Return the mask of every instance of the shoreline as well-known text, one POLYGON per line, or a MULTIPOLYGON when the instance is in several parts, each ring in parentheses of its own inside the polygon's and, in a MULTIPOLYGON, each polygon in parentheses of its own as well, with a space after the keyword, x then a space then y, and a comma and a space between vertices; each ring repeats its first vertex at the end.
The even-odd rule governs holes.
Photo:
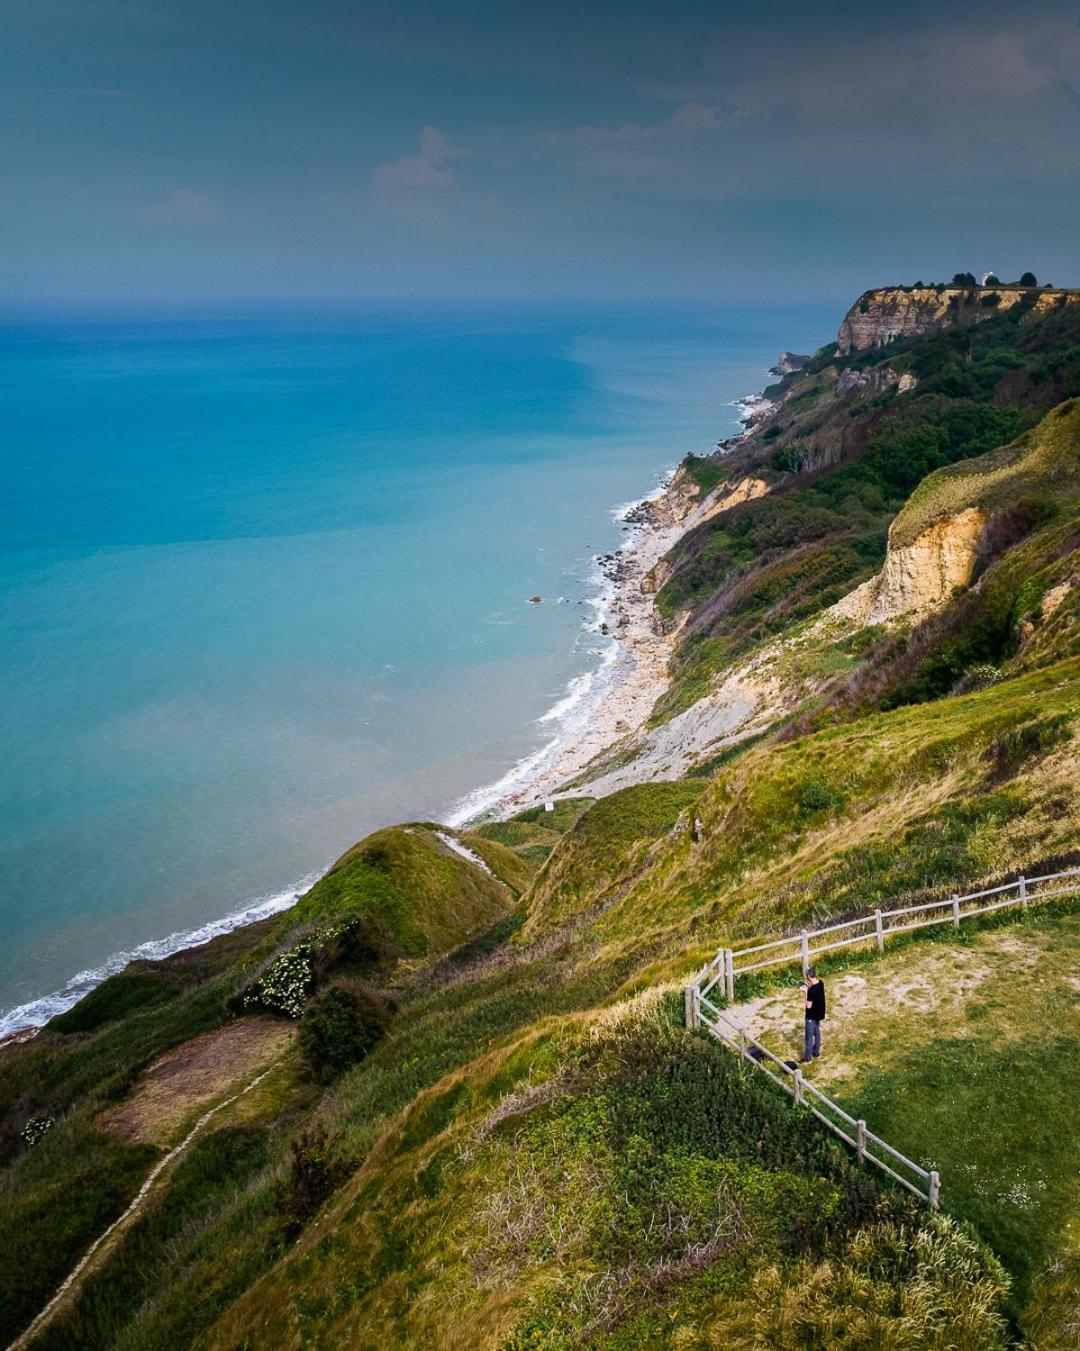
MULTIPOLYGON (((472 790, 449 807, 438 822, 456 830, 536 806, 556 796, 571 796, 568 786, 581 777, 596 758, 642 727, 669 682, 666 670, 674 639, 654 629, 652 593, 642 587, 647 576, 685 531, 689 510, 677 511, 671 492, 678 466, 664 470, 661 481, 650 493, 612 510, 613 519, 631 527, 626 539, 613 551, 595 556, 597 593, 591 600, 596 616, 583 630, 610 640, 597 665, 571 680, 563 696, 534 722, 558 725, 552 739, 516 763, 500 779, 472 790)), ((254 899, 229 914, 116 953, 96 967, 79 972, 57 990, 0 1013, 0 1047, 32 1039, 54 1017, 69 1010, 95 988, 134 961, 163 959, 290 908, 327 872, 330 864, 280 891, 254 899)), ((743 435, 762 414, 763 396, 750 394, 730 403, 743 435)))
POLYGON ((596 556, 600 590, 595 602, 597 617, 586 629, 610 640, 597 667, 572 681, 562 699, 536 721, 539 725, 564 720, 566 724, 550 741, 512 767, 503 777, 461 798, 446 815, 445 823, 456 829, 533 807, 555 796, 566 796, 566 786, 585 771, 594 759, 640 727, 668 683, 666 668, 673 640, 653 627, 653 598, 642 589, 645 578, 683 532, 683 523, 675 517, 667 500, 676 470, 670 469, 654 491, 614 511, 615 519, 631 525, 631 533, 615 551, 596 556))

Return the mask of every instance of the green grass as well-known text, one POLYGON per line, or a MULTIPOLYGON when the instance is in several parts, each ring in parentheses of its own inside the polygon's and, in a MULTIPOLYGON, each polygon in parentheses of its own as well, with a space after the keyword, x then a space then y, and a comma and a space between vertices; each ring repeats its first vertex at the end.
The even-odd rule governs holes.
POLYGON ((431 825, 419 823, 380 830, 346 853, 282 920, 282 931, 294 931, 300 926, 361 916, 378 924, 401 950, 412 956, 435 955, 449 950, 508 911, 512 900, 504 886, 441 843, 431 825))
MULTIPOLYGON (((743 1295, 766 1271, 799 1272, 805 1255, 822 1251, 857 1262, 860 1243, 885 1283, 913 1278, 890 1253, 886 1232, 902 1250, 918 1242, 927 1221, 913 1204, 854 1165, 847 1153, 814 1127, 791 1131, 792 1110, 722 1050, 682 1032, 655 1006, 605 1023, 573 1022, 526 1040, 515 1055, 478 1063, 467 1081, 447 1081, 382 1144, 378 1167, 360 1173, 335 1206, 335 1223, 326 1238, 307 1241, 217 1327, 207 1344, 227 1347, 243 1334, 253 1349, 314 1337, 333 1344, 374 1345, 375 1334, 400 1347, 467 1337, 471 1344, 522 1346, 620 1345, 621 1332, 668 1326, 672 1311, 699 1318, 730 1291, 743 1295)), ((944 1227, 937 1241, 969 1261, 969 1283, 990 1290, 990 1309, 981 1317, 982 1346, 998 1346, 994 1260, 944 1227)))
POLYGON ((132 1313, 159 1284, 172 1278, 181 1252, 186 1258, 200 1242, 200 1222, 220 1210, 223 1193, 238 1192, 266 1165, 269 1155, 265 1130, 231 1128, 216 1131, 201 1139, 178 1166, 162 1199, 132 1228, 119 1255, 100 1275, 92 1278, 70 1316, 54 1324, 34 1344, 42 1351, 62 1351, 73 1347, 116 1346, 122 1338, 132 1313))
MULTIPOLYGON (((889 942, 884 956, 832 954, 819 962, 830 996, 824 1060, 813 1070, 823 1089, 898 1149, 941 1174, 943 1204, 948 1212, 975 1226, 999 1255, 1013 1279, 1010 1313, 1029 1334, 1045 1305, 1045 1289, 1080 1258, 1080 1238, 1073 1223, 1080 1201, 1080 1140, 1074 1128, 1074 1085, 1080 1069, 1080 1021, 1072 978, 1080 951, 1080 919, 1074 902, 1056 901, 1021 915, 1010 912, 970 922, 956 935, 948 928, 889 942)), ((798 1021, 782 989, 761 1015, 770 1026, 788 1019, 793 1040, 798 1021)), ((771 1049, 788 1054, 794 1043, 783 1032, 771 1049)), ((747 982, 740 982, 739 1000, 747 998, 747 982)), ((1073 1301, 1080 1295, 1079 1280, 1070 1290, 1073 1301)))
POLYGON ((720 458, 704 457, 689 453, 682 462, 681 468, 696 485, 702 498, 729 476, 729 466, 720 458))

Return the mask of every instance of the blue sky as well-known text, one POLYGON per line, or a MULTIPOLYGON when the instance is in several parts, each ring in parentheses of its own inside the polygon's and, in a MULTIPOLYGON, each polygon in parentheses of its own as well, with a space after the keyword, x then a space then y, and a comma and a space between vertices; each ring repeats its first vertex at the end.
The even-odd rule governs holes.
POLYGON ((577 3, 291 0, 0 0, 0 289, 14 303, 424 299, 433 297, 651 299, 836 299, 878 282, 946 277, 959 269, 1035 272, 1059 284, 1080 282, 1080 16, 1074 4, 874 4, 577 3))

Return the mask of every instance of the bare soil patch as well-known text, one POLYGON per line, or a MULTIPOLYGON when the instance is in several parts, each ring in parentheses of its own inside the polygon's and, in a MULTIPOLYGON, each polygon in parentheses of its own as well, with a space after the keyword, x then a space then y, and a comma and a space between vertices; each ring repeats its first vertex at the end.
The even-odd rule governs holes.
POLYGON ((100 1127, 124 1139, 162 1146, 172 1143, 196 1110, 204 1108, 241 1080, 283 1055, 297 1033, 294 1025, 278 1019, 247 1017, 175 1047, 150 1065, 122 1103, 99 1117, 100 1127))

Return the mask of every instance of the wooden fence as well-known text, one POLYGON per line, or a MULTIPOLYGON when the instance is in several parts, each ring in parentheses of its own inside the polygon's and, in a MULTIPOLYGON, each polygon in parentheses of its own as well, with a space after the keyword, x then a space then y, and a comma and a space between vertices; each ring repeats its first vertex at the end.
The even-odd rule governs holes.
POLYGON ((925 904, 889 910, 878 909, 858 918, 738 949, 722 948, 694 981, 704 996, 723 981, 727 1002, 733 1002, 735 977, 774 966, 800 963, 804 972, 814 956, 861 943, 874 943, 880 953, 889 935, 950 923, 959 928, 963 920, 1010 907, 1024 907, 1050 898, 1080 891, 1080 867, 1031 879, 1021 875, 1014 882, 925 904), (988 904, 977 904, 992 897, 988 904))
POLYGON ((797 1064, 782 1060, 749 1036, 708 997, 722 983, 728 1004, 734 1002, 735 976, 771 967, 800 963, 804 972, 812 959, 820 954, 862 943, 873 943, 881 953, 888 935, 949 923, 959 928, 962 920, 1013 906, 1025 907, 1054 897, 1080 892, 1080 867, 1034 878, 1018 877, 1015 882, 917 906, 875 911, 858 918, 739 949, 722 948, 685 990, 685 1012, 687 1028, 703 1028, 756 1067, 856 1151, 859 1160, 872 1163, 933 1208, 939 1205, 940 1181, 937 1171, 924 1169, 869 1130, 865 1121, 853 1118, 805 1078, 797 1064))

